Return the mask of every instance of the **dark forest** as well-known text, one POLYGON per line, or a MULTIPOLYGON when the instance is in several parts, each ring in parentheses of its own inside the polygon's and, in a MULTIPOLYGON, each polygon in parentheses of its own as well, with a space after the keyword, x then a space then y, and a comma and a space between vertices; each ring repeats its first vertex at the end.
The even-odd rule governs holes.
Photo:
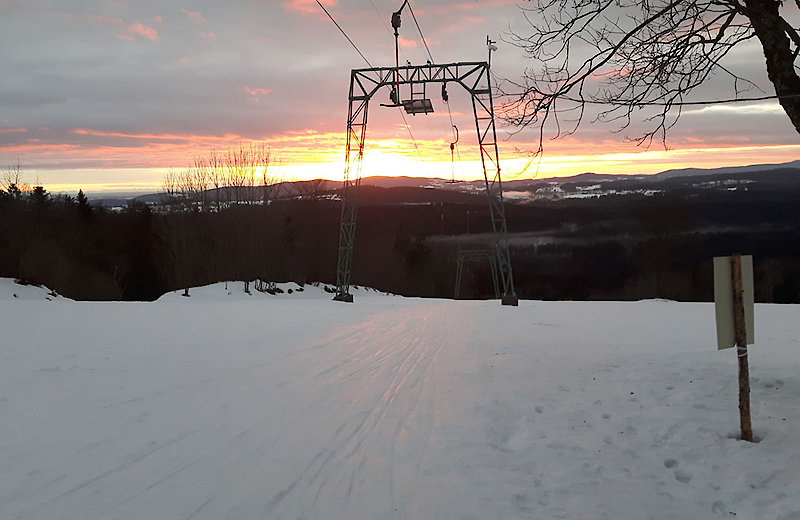
MULTIPOLYGON (((67 297, 82 300, 154 300, 166 292, 227 280, 253 281, 252 290, 269 290, 272 282, 335 284, 340 206, 334 190, 282 197, 222 204, 147 203, 133 200, 120 209, 95 206, 80 192, 77 198, 51 194, 42 186, 30 190, 6 189, 0 197, 0 276, 46 286, 67 297)), ((630 193, 587 198, 506 203, 512 264, 517 293, 523 299, 570 300, 630 300, 661 298, 689 301, 709 301, 713 298, 712 257, 738 252, 755 256, 757 302, 800 302, 799 183, 755 183, 746 190, 694 189, 674 182, 653 193, 630 193)), ((353 283, 408 296, 453 298, 455 287, 457 250, 493 247, 487 203, 482 195, 434 189, 362 186, 353 267, 353 283)), ((460 293, 461 298, 492 298, 494 293, 488 264, 466 263, 460 293)))

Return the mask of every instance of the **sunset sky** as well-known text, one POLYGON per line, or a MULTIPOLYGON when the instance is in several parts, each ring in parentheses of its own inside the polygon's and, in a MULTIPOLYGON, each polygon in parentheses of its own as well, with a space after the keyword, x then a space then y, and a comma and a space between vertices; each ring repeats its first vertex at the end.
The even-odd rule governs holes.
MULTIPOLYGON (((157 1, 153 0, 0 0, 0 169, 19 161, 29 182, 38 182, 52 191, 157 191, 167 169, 187 167, 195 157, 254 141, 271 147, 275 176, 287 179, 342 178, 350 69, 367 66, 314 0, 157 1)), ((526 155, 537 146, 537 131, 498 127, 504 178, 548 177, 585 173, 653 173, 671 168, 720 166, 786 162, 800 158, 800 140, 776 101, 688 108, 668 138, 669 151, 656 143, 647 150, 625 141, 625 135, 636 136, 637 126, 616 134, 610 125, 585 125, 572 138, 545 142, 545 155, 538 167, 526 167, 526 155)), ((433 86, 434 115, 406 117, 420 152, 416 149, 397 109, 381 108, 383 92, 372 102, 363 175, 437 176, 471 180, 481 174, 475 144, 475 129, 468 97, 450 89, 452 117, 460 132, 459 163, 451 164, 449 142, 454 138, 447 110, 433 86)), ((487 60, 486 35, 499 42, 491 64, 496 83, 518 79, 526 66, 534 66, 503 35, 527 30, 518 0, 415 0, 411 3, 436 63, 487 60)), ((402 0, 322 0, 326 7, 373 65, 392 66, 395 48, 389 19, 402 0)), ((775 93, 766 80, 763 57, 756 41, 732 53, 726 65, 754 81, 765 92, 751 91, 752 96, 775 93)), ((401 61, 424 64, 427 57, 410 13, 403 13, 401 61)), ((692 99, 731 98, 731 84, 717 77, 692 99)))

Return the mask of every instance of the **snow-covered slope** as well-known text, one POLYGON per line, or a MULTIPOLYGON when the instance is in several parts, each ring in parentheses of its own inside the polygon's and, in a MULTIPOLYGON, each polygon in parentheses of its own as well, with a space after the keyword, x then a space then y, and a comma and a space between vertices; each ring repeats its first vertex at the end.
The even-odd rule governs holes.
POLYGON ((24 283, 20 281, 16 281, 12 279, 4 278, 0 278, 0 301, 16 299, 23 300, 41 300, 50 301, 58 299, 63 299, 63 297, 57 294, 46 287, 24 283))
POLYGON ((0 519, 520 519, 758 518, 787 520, 800 517, 800 449, 796 435, 800 422, 800 307, 757 305, 757 343, 751 349, 753 421, 758 443, 736 441, 738 422, 735 352, 716 352, 712 305, 651 301, 632 303, 521 302, 517 309, 496 303, 409 299, 361 291, 352 305, 337 303, 318 287, 297 294, 237 296, 235 284, 231 296, 219 297, 225 286, 192 289, 190 299, 171 294, 154 303, 90 303, 0 298, 0 519))

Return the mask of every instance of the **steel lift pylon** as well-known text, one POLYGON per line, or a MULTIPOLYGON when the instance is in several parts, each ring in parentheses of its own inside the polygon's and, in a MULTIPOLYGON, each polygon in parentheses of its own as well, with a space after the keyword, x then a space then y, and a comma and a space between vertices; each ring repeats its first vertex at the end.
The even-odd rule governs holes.
POLYGON ((456 279, 454 295, 454 299, 458 300, 460 296, 460 290, 462 282, 463 266, 465 262, 476 262, 484 260, 488 261, 492 278, 495 296, 496 299, 501 299, 499 287, 497 269, 497 256, 495 250, 458 250, 456 279))
POLYGON ((507 223, 504 208, 501 175, 488 62, 460 62, 455 63, 362 68, 351 70, 347 131, 347 137, 340 224, 336 294, 333 300, 350 302, 354 299, 350 292, 352 263, 358 203, 358 188, 360 183, 366 133, 369 102, 378 91, 384 88, 391 89, 392 106, 401 106, 409 113, 426 113, 430 111, 430 100, 413 99, 399 103, 399 88, 407 84, 414 94, 414 88, 432 83, 461 85, 471 96, 492 226, 498 268, 502 284, 502 305, 518 305, 518 299, 515 292, 507 238, 507 223))

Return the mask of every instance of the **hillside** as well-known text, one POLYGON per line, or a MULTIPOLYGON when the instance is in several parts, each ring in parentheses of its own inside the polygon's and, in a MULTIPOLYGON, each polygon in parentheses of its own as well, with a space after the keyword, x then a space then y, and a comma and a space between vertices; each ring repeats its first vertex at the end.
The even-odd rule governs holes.
POLYGON ((618 303, 521 301, 519 308, 502 307, 496 302, 462 302, 395 297, 358 289, 352 305, 335 303, 320 287, 286 284, 282 295, 244 294, 240 283, 193 288, 189 299, 173 292, 152 303, 89 303, 47 298, 48 290, 26 287, 24 300, 13 282, 0 279, 0 358, 0 466, 0 517, 12 519, 219 519, 224 518, 317 519, 525 518, 714 519, 731 517, 788 520, 800 514, 800 463, 796 432, 800 424, 800 393, 797 306, 757 305, 756 343, 751 350, 753 421, 757 444, 737 441, 736 353, 715 351, 713 305, 664 301, 618 303))

